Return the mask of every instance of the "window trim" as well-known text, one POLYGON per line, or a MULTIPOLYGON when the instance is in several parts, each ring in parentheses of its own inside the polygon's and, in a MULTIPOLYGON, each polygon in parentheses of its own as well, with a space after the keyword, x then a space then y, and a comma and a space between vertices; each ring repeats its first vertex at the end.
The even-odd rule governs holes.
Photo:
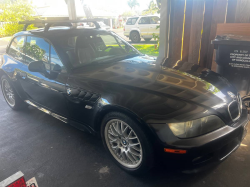
POLYGON ((141 25, 145 25, 150 24, 150 19, 149 21, 148 19, 149 23, 139 23, 140 22, 142 18, 148 18, 149 19, 151 17, 141 17, 139 21, 138 20, 138 24, 141 25))
POLYGON ((128 18, 127 22, 126 20, 126 25, 136 25, 136 24, 138 21, 140 17, 132 17, 130 18, 128 18), (135 24, 132 24, 132 19, 136 19, 135 24), (129 19, 131 19, 131 24, 127 24, 127 23, 129 19))
MULTIPOLYGON (((31 35, 25 35, 26 37, 26 43, 27 41, 28 36, 30 36, 43 39, 47 42, 48 42, 49 46, 49 63, 51 63, 50 58, 50 52, 51 54, 50 50, 51 42, 45 38, 37 36, 31 35)), ((26 56, 26 51, 25 54, 26 56)), ((49 66, 51 67, 51 65, 49 66)), ((51 69, 52 68, 50 68, 50 69, 51 69)))
MULTIPOLYGON (((27 36, 26 35, 19 35, 14 37, 13 37, 8 46, 7 45, 6 53, 7 55, 16 60, 21 62, 22 63, 26 63, 26 59, 23 61, 22 61, 19 59, 17 59, 9 54, 9 50, 14 40, 18 37, 23 37, 24 36, 25 38, 24 43, 25 41, 24 45, 25 44, 27 40, 27 36)), ((25 53, 24 53, 25 55, 27 54, 25 53)))
MULTIPOLYGON (((53 47, 57 55, 64 66, 65 68, 66 73, 68 73, 68 66, 66 65, 65 64, 62 60, 60 56, 59 54, 58 56, 58 52, 57 50, 50 40, 47 38, 40 36, 38 36, 30 34, 21 34, 23 35, 18 35, 13 37, 8 46, 7 45, 6 53, 10 56, 8 53, 9 51, 9 49, 12 43, 15 38, 24 36, 25 38, 25 43, 27 42, 27 38, 28 36, 35 37, 43 39, 47 42, 49 43, 50 47, 49 51, 50 55, 49 53, 50 62, 51 64, 51 46, 53 47)), ((11 56, 13 58, 19 61, 21 61, 17 59, 11 56)), ((69 65, 71 68, 72 69, 71 65, 69 65)), ((25 53, 26 55, 26 52, 25 53)))
MULTIPOLYGON (((159 20, 161 19, 157 16, 151 16, 149 17, 150 19, 154 18, 158 18, 159 20)), ((159 24, 157 23, 148 23, 151 24, 159 24)))
MULTIPOLYGON (((29 36, 35 37, 43 39, 47 42, 48 42, 50 47, 49 48, 49 59, 50 65, 51 63, 51 45, 53 47, 57 55, 64 66, 65 68, 66 74, 68 71, 68 69, 64 62, 63 62, 61 58, 58 54, 58 52, 54 45, 52 43, 49 39, 41 36, 32 35, 28 34, 30 35, 26 35, 26 38, 29 36)), ((50 66, 50 72, 51 70, 51 65, 50 66)))

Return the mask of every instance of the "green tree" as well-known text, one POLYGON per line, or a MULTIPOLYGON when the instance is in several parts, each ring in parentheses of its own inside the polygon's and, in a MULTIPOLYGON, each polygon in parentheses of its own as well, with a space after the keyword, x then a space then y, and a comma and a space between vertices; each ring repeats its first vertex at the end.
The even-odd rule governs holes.
POLYGON ((135 15, 137 14, 133 11, 127 11, 123 13, 122 16, 125 17, 130 17, 135 15))
POLYGON ((149 3, 148 9, 143 11, 142 14, 143 15, 150 15, 151 14, 152 15, 156 13, 160 13, 160 10, 157 5, 154 1, 155 0, 151 0, 150 5, 149 3))
MULTIPOLYGON (((7 1, 7 3, 3 4, 1 4, 0 9, 2 9, 3 12, 0 15, 0 21, 4 22, 8 22, 2 26, 4 27, 0 27, 0 36, 10 36, 22 30, 23 29, 23 25, 18 24, 19 21, 32 20, 34 19, 33 16, 35 14, 34 9, 31 4, 26 1, 22 0, 17 0, 13 2, 11 1, 7 1)), ((34 28, 33 26, 29 26, 28 29, 30 29, 34 28)))
POLYGON ((0 4, 4 4, 16 1, 14 0, 0 0, 0 4))
POLYGON ((137 0, 128 0, 128 2, 127 2, 129 7, 132 9, 136 7, 137 6, 139 6, 139 2, 138 4, 137 0))
POLYGON ((23 51, 25 51, 27 56, 28 56, 35 59, 36 60, 43 60, 45 63, 47 60, 48 59, 44 59, 46 51, 42 49, 37 45, 35 44, 36 45, 32 45, 28 42, 27 41, 23 48, 23 51))
POLYGON ((156 0, 156 1, 158 8, 161 8, 161 0, 156 0))

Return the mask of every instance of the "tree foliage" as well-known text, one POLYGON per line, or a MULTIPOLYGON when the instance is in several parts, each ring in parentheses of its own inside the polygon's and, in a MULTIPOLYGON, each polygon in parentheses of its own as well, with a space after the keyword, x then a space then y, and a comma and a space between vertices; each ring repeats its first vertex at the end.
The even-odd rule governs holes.
POLYGON ((132 11, 127 11, 123 13, 122 16, 125 17, 130 17, 136 15, 136 12, 132 11))
POLYGON ((129 7, 132 9, 136 7, 137 6, 139 6, 139 2, 138 4, 137 0, 128 0, 128 2, 127 2, 129 7))
MULTIPOLYGON (((159 50, 160 40, 159 34, 157 34, 153 33, 153 37, 157 42, 157 47, 159 50)), ((156 29, 160 29, 160 25, 156 27, 156 29)))
POLYGON ((156 0, 156 1, 158 8, 161 8, 161 0, 156 0))
POLYGON ((46 62, 47 60, 48 59, 44 59, 44 54, 45 56, 46 51, 41 48, 37 45, 35 44, 36 45, 32 45, 28 42, 26 42, 26 44, 24 46, 23 51, 25 51, 27 56, 31 57, 37 60, 42 60, 46 62))
MULTIPOLYGON (((0 21, 4 22, 8 22, 0 28, 0 36, 9 36, 15 34, 15 33, 20 31, 23 29, 23 25, 19 25, 18 23, 19 21, 32 20, 34 19, 33 16, 35 14, 34 10, 32 6, 29 2, 21 0, 18 0, 13 2, 11 1, 7 1, 7 3, 3 4, 0 5, 0 10, 1 8, 3 12, 0 15, 0 21)), ((34 26, 29 26, 28 29, 32 29, 33 27, 34 26)))
POLYGON ((150 5, 149 3, 148 9, 143 11, 142 14, 143 15, 152 15, 158 13, 160 13, 160 10, 157 5, 154 1, 155 0, 151 0, 150 5))

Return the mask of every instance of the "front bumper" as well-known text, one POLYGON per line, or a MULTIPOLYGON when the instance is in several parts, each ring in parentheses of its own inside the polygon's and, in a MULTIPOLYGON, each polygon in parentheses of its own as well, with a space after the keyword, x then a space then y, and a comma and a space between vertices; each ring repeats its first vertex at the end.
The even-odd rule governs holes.
MULTIPOLYGON (((166 164, 170 165, 174 165, 175 167, 179 167, 191 169, 203 167, 212 162, 220 162, 224 160, 233 152, 239 147, 243 139, 246 134, 246 127, 248 124, 248 115, 245 109, 239 120, 233 125, 235 127, 226 126, 208 134, 199 137, 187 139, 180 139, 171 137, 168 139, 164 139, 164 143, 161 135, 165 133, 158 130, 156 133, 161 140, 159 144, 159 141, 157 147, 158 156, 162 157, 161 161, 166 164), (187 150, 187 154, 182 154, 168 153, 164 152, 164 148, 174 149, 187 150)), ((167 132, 169 130, 163 129, 161 130, 167 132)))

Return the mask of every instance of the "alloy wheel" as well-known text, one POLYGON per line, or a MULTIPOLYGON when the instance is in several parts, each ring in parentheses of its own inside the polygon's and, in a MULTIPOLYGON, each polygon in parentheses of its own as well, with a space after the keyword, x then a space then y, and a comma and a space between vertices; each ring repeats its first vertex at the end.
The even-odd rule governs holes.
POLYGON ((8 104, 12 107, 16 106, 15 105, 15 99, 14 92, 9 83, 5 78, 4 80, 3 78, 2 83, 3 94, 8 104))
POLYGON ((126 123, 125 122, 118 119, 113 119, 109 121, 108 121, 105 127, 105 140, 108 148, 114 158, 122 165, 128 168, 135 168, 139 166, 141 164, 142 160, 142 147, 140 141, 138 137, 132 128, 126 123))

